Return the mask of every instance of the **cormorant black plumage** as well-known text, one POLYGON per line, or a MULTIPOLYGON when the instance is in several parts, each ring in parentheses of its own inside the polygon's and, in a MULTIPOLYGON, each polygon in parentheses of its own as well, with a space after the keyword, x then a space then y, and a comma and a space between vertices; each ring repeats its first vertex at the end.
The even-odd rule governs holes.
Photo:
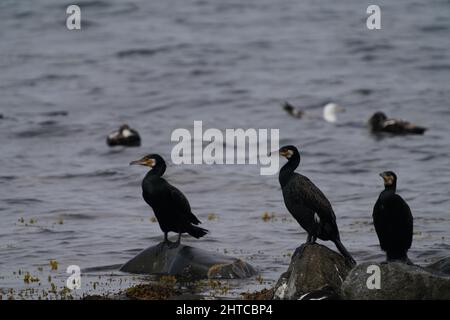
POLYGON ((333 241, 340 252, 346 258, 353 264, 355 264, 354 260, 341 242, 334 212, 329 201, 317 186, 316 186, 306 177, 294 171, 300 163, 300 154, 295 146, 285 146, 279 149, 279 154, 289 160, 281 169, 279 175, 279 179, 285 204, 288 210, 297 221, 308 233, 307 243, 315 243, 316 239, 327 240, 333 241))
POLYGON ((381 193, 374 207, 373 214, 373 220, 375 228, 380 244, 382 250, 386 252, 387 260, 402 260, 408 263, 407 250, 411 247, 413 235, 413 217, 410 209, 407 203, 396 192, 397 176, 391 170, 380 174, 384 181, 385 188, 381 193))
POLYGON ((390 119, 382 112, 376 112, 369 120, 369 124, 370 128, 373 133, 387 133, 400 135, 409 134, 423 134, 428 129, 423 127, 417 126, 406 121, 395 119, 390 119))
POLYGON ((187 199, 182 192, 170 184, 162 177, 166 169, 166 164, 164 160, 160 155, 154 154, 150 154, 139 160, 133 161, 129 165, 141 165, 150 167, 151 169, 142 181, 142 194, 145 201, 153 210, 161 229, 164 233, 164 242, 168 242, 168 232, 175 232, 179 234, 176 246, 180 243, 181 233, 187 233, 196 238, 200 238, 207 234, 208 230, 195 226, 201 223, 191 211, 190 205, 187 199))

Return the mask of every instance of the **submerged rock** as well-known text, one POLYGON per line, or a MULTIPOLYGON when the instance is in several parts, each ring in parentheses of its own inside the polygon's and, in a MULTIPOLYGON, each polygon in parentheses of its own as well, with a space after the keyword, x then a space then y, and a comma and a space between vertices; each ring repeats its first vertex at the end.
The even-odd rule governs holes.
POLYGON ((138 274, 165 275, 173 275, 187 280, 206 279, 238 279, 250 277, 256 274, 255 268, 240 259, 229 257, 224 255, 195 248, 189 246, 181 245, 175 248, 170 248, 165 244, 161 243, 144 250, 135 257, 123 265, 119 270, 123 272, 138 274))
POLYGON ((441 274, 445 276, 450 276, 450 257, 446 257, 426 267, 427 270, 433 273, 436 273, 441 274))
POLYGON ((304 244, 295 251, 288 269, 279 279, 274 289, 274 299, 290 299, 337 299, 339 290, 347 275, 351 267, 343 256, 322 245, 316 244, 304 244))
POLYGON ((450 299, 450 277, 432 273, 421 267, 397 262, 383 263, 368 262, 357 266, 350 272, 341 289, 343 298, 357 300, 417 300, 440 299, 450 299), (376 274, 372 271, 368 272, 368 266, 378 266, 380 271, 379 286, 368 285, 372 280, 368 278, 376 274))

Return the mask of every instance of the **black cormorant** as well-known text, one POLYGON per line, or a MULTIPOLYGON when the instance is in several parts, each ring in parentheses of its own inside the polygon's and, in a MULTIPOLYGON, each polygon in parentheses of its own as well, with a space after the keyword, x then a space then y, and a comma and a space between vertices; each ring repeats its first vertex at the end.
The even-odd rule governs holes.
POLYGON ((136 130, 132 129, 126 124, 125 124, 120 127, 118 131, 113 132, 107 136, 107 144, 112 147, 113 146, 119 146, 119 145, 131 147, 136 147, 141 145, 141 139, 138 132, 136 130))
POLYGON ((376 112, 369 120, 369 124, 370 130, 374 133, 387 133, 400 135, 409 134, 423 134, 428 129, 423 127, 417 126, 406 121, 395 119, 390 119, 382 112, 376 112))
POLYGON ((133 161, 129 165, 141 165, 150 167, 151 169, 146 175, 142 182, 142 187, 143 197, 145 201, 153 210, 161 229, 164 233, 164 243, 170 244, 168 237, 168 232, 175 232, 179 235, 175 246, 179 245, 182 233, 187 233, 196 238, 200 238, 207 234, 208 230, 195 226, 201 223, 191 211, 190 205, 187 199, 182 192, 170 184, 162 177, 166 169, 166 164, 163 158, 157 154, 150 154, 139 160, 133 161))
POLYGON ((406 253, 411 246, 413 235, 413 217, 410 209, 408 205, 396 191, 397 178, 394 172, 388 171, 380 174, 384 181, 385 189, 381 193, 374 207, 373 214, 373 220, 375 228, 380 244, 382 250, 386 252, 388 261, 395 260, 400 260, 410 263, 406 253))
POLYGON ((279 175, 279 179, 285 204, 288 210, 297 221, 308 233, 307 243, 315 243, 316 239, 327 240, 333 241, 340 252, 351 264, 357 264, 341 242, 334 212, 329 201, 321 191, 306 177, 294 171, 300 163, 300 156, 299 152, 295 146, 285 146, 279 149, 279 154, 289 160, 281 169, 279 175))

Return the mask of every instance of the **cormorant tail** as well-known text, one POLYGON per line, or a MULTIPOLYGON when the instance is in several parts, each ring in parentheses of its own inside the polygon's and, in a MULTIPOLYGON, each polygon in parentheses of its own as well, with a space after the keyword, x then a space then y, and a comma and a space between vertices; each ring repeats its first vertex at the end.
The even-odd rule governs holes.
POLYGON ((340 253, 353 265, 356 265, 356 262, 351 255, 344 246, 339 239, 337 239, 333 241, 335 244, 340 253))
POLYGON ((190 225, 187 231, 188 234, 198 239, 204 236, 209 232, 207 231, 209 230, 205 229, 192 225, 190 225))
POLYGON ((201 221, 192 213, 190 213, 190 217, 189 218, 191 223, 196 225, 201 224, 201 221))

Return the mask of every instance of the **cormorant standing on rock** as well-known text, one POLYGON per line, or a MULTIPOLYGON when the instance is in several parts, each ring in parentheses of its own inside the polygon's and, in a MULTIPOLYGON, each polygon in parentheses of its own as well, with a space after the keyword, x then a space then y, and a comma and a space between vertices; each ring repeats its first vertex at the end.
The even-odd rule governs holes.
POLYGON ((382 250, 386 252, 387 257, 387 261, 399 260, 410 263, 406 253, 411 246, 413 235, 413 217, 410 209, 408 205, 396 191, 397 177, 394 172, 388 171, 380 174, 384 181, 385 189, 381 193, 374 207, 373 214, 373 220, 376 232, 378 236, 380 244, 382 250))
POLYGON ((334 212, 329 201, 321 191, 306 177, 293 171, 300 165, 300 154, 295 146, 285 146, 279 149, 279 154, 289 160, 281 169, 279 175, 279 179, 285 204, 288 210, 297 221, 308 233, 307 243, 315 243, 316 239, 327 240, 333 241, 340 252, 351 264, 357 264, 341 242, 334 212))
POLYGON ((387 133, 400 135, 409 134, 423 134, 428 129, 423 127, 417 126, 406 121, 395 119, 390 119, 382 112, 376 112, 369 120, 369 124, 370 130, 374 133, 387 133))
POLYGON ((107 136, 107 143, 110 147, 122 145, 123 146, 133 147, 137 147, 141 145, 141 139, 137 131, 132 129, 126 124, 125 124, 120 127, 118 131, 113 132, 107 136))
POLYGON ((166 169, 166 164, 163 158, 157 154, 150 154, 139 160, 130 162, 130 165, 141 165, 150 167, 151 169, 142 181, 142 187, 143 197, 145 201, 153 210, 161 229, 164 233, 164 243, 177 247, 180 243, 182 233, 187 233, 196 238, 200 238, 207 234, 208 230, 195 226, 201 223, 191 211, 190 205, 187 199, 182 192, 170 184, 162 177, 166 169), (178 233, 178 241, 173 245, 168 239, 168 232, 174 232, 178 233))

